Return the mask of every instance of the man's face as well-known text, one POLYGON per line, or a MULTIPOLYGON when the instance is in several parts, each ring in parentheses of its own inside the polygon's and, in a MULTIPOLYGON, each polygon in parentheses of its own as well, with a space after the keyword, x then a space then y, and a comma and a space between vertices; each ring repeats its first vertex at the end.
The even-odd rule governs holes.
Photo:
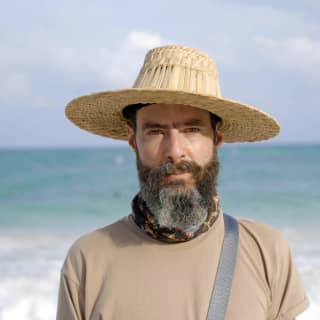
MULTIPOLYGON (((193 161, 202 166, 207 163, 212 158, 214 145, 213 140, 213 131, 210 119, 210 115, 208 111, 182 105, 173 105, 156 104, 144 107, 137 112, 136 119, 136 133, 133 147, 139 149, 140 159, 145 165, 152 167, 157 167, 167 162, 177 163, 182 160, 193 161)), ((180 176, 179 179, 187 177, 180 176)), ((171 177, 173 179, 179 177, 171 177)))
POLYGON ((209 112, 188 106, 180 105, 162 105, 158 104, 144 107, 137 112, 136 123, 136 133, 129 127, 129 143, 137 153, 137 165, 141 188, 141 194, 160 225, 168 227, 173 227, 185 230, 191 230, 204 222, 208 212, 213 206, 212 199, 216 192, 215 188, 219 165, 216 152, 222 141, 221 134, 217 133, 217 143, 214 145, 214 135, 209 112))

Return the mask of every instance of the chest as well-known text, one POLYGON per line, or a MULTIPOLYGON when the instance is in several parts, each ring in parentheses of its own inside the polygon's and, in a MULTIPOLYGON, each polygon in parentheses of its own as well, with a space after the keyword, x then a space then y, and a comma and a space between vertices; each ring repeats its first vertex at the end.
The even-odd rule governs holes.
MULTIPOLYGON (((127 320, 160 319, 206 320, 212 290, 219 259, 219 255, 213 250, 208 251, 204 248, 193 253, 172 252, 164 254, 153 250, 140 256, 138 252, 124 261, 123 257, 116 257, 109 263, 102 268, 97 264, 88 268, 86 278, 86 285, 84 294, 86 319, 99 320, 127 320)), ((255 261, 246 259, 245 254, 240 248, 238 254, 236 269, 227 313, 226 320, 238 319, 241 314, 241 319, 252 320, 266 320, 269 300, 268 287, 263 275, 263 271, 255 261)))

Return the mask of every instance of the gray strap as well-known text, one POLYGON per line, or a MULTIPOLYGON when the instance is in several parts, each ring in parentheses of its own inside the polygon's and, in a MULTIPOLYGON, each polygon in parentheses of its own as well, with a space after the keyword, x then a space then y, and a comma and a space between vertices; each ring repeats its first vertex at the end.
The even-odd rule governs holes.
POLYGON ((232 283, 235 267, 237 254, 239 233, 238 228, 238 224, 237 220, 230 216, 223 213, 224 218, 225 230, 225 234, 221 251, 219 263, 214 286, 209 307, 208 316, 208 320, 223 320, 227 309, 232 283))

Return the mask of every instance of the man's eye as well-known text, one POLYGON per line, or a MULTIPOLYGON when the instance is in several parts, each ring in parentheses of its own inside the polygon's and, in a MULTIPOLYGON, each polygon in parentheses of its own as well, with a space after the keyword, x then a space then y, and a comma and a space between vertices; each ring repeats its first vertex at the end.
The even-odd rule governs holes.
POLYGON ((188 133, 188 132, 193 133, 200 132, 200 128, 196 127, 187 127, 189 128, 185 128, 184 131, 188 133))
POLYGON ((150 130, 146 133, 149 135, 157 135, 162 134, 162 131, 159 129, 154 129, 150 130))

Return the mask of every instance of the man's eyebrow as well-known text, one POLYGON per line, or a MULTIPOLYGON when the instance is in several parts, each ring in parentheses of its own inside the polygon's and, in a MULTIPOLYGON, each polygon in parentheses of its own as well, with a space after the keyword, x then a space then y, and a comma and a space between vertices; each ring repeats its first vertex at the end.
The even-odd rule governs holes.
POLYGON ((206 125, 204 121, 199 119, 192 119, 181 123, 182 126, 204 126, 206 125))
POLYGON ((151 122, 145 122, 142 126, 142 128, 143 130, 148 129, 158 128, 161 129, 167 129, 171 126, 160 124, 161 123, 151 122))
MULTIPOLYGON (((205 126, 205 122, 203 120, 197 119, 192 119, 188 120, 179 122, 174 122, 172 126, 174 128, 177 128, 187 126, 205 126)), ((150 122, 145 122, 142 126, 142 128, 143 130, 153 128, 165 129, 169 129, 171 126, 149 121, 150 122)))

